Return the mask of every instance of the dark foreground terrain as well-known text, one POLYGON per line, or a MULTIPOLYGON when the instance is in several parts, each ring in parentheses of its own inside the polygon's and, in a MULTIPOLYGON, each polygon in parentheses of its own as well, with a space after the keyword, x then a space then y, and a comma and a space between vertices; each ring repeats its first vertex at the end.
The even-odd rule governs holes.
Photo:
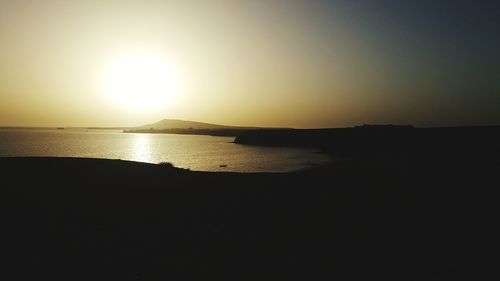
POLYGON ((332 165, 294 174, 244 174, 192 172, 171 167, 114 160, 55 158, 0 158, 2 211, 1 246, 1 280, 329 280, 498 280, 498 243, 500 239, 496 232, 500 162, 496 160, 481 162, 465 159, 431 159, 424 158, 393 161, 375 159, 335 161, 332 165))

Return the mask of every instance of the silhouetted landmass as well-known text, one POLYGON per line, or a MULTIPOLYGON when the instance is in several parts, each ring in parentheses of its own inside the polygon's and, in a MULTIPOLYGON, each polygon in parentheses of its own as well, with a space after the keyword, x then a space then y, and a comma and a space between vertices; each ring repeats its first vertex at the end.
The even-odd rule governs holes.
POLYGON ((142 130, 155 130, 176 129, 255 129, 255 127, 248 127, 230 126, 214 124, 200 122, 183 120, 175 119, 164 119, 155 123, 149 124, 131 129, 142 130))
POLYGON ((124 130, 125 133, 145 133, 168 134, 178 134, 199 135, 222 136, 228 136, 235 137, 240 135, 249 130, 245 129, 195 129, 187 128, 189 129, 181 128, 175 128, 173 129, 164 129, 160 130, 150 129, 142 129, 124 130))
POLYGON ((171 119, 164 119, 160 121, 152 124, 124 130, 125 133, 145 133, 168 134, 181 134, 200 135, 223 136, 231 136, 236 137, 248 131, 259 129, 273 129, 278 130, 281 128, 264 128, 252 127, 230 126, 212 124, 199 122, 171 119))
POLYGON ((328 129, 299 129, 277 130, 259 130, 247 131, 235 138, 235 143, 251 145, 278 146, 314 147, 335 155, 345 155, 350 156, 372 154, 417 154, 422 153, 429 154, 433 157, 437 154, 467 153, 477 155, 498 154, 500 150, 500 126, 470 127, 428 128, 415 128, 411 126, 377 125, 366 125, 348 128, 328 129))
POLYGON ((291 174, 250 174, 195 172, 175 168, 167 164, 159 165, 113 160, 66 158, 0 158, 2 211, 2 276, 15 276, 15 280, 282 280, 497 280, 497 257, 499 237, 496 233, 500 161, 470 161, 460 153, 453 158, 355 158, 339 160, 330 165, 291 174))

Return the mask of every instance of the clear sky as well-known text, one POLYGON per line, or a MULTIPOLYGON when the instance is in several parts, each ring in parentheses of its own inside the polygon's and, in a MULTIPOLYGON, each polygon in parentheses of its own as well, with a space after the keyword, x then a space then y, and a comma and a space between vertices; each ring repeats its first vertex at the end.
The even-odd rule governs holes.
POLYGON ((388 123, 427 126, 500 124, 500 5, 499 1, 395 0, 280 1, 276 0, 238 1, 151 1, 114 1, 0 0, 0 126, 131 126, 154 122, 165 117, 231 125, 305 127, 340 127, 366 123, 388 123))

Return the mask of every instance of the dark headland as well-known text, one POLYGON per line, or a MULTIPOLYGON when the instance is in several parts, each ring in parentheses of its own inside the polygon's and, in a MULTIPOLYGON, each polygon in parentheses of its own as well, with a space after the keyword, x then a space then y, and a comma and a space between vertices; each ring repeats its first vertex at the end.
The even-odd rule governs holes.
MULTIPOLYGON (((154 123, 137 127, 125 129, 122 131, 125 133, 141 133, 164 134, 178 134, 199 135, 222 136, 228 136, 233 137, 238 136, 246 132, 264 128, 254 127, 230 126, 207 123, 192 121, 173 119, 164 119, 154 123)), ((267 129, 281 129, 279 128, 265 128, 267 129)))
POLYGON ((462 157, 466 155, 472 157, 491 158, 498 154, 500 147, 500 126, 441 127, 433 128, 419 128, 409 125, 364 125, 355 127, 326 129, 279 129, 253 130, 243 132, 235 138, 235 143, 250 145, 277 146, 290 146, 319 148, 328 153, 338 156, 343 155, 363 157, 369 155, 381 154, 385 157, 397 155, 409 156, 442 157, 444 153, 449 157, 462 157))
POLYGON ((250 280, 498 280, 497 263, 499 237, 496 232, 498 217, 498 193, 500 168, 499 127, 427 129, 376 127, 345 130, 301 130, 253 131, 239 137, 235 142, 257 145, 288 145, 317 147, 333 155, 335 159, 330 165, 288 174, 251 174, 194 172, 169 166, 124 161, 75 158, 0 158, 2 211, 2 279, 13 280, 250 280))

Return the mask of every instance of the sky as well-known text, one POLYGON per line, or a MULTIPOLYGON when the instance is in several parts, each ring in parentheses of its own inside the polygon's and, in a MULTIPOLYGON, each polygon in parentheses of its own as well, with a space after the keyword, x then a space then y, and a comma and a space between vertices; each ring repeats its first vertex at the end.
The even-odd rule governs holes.
POLYGON ((329 1, 267 0, 245 1, 230 0, 196 1, 114 1, 0 0, 0 126, 137 126, 168 118, 181 119, 229 125, 310 128, 351 126, 361 124, 409 124, 423 126, 500 125, 500 3, 496 1, 473 1, 335 0, 329 1))

